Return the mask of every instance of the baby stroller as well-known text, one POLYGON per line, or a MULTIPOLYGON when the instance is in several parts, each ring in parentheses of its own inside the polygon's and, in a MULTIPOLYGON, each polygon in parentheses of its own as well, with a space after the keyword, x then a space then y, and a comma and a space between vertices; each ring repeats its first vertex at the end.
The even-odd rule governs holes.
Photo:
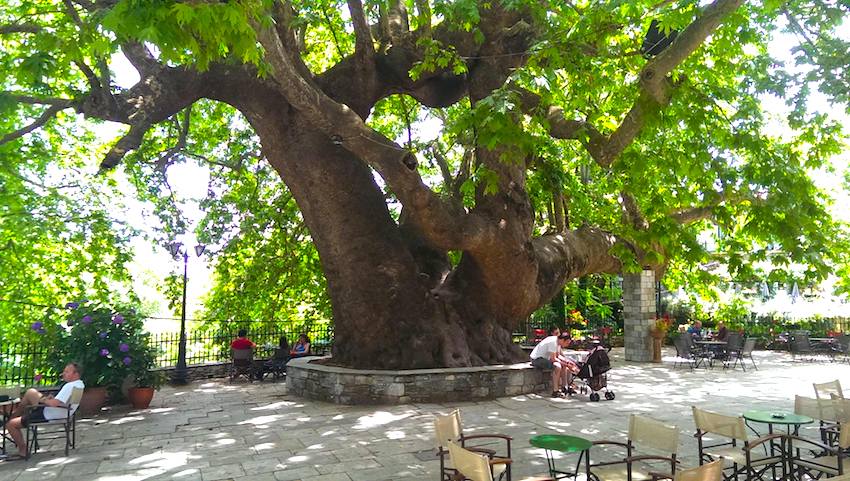
POLYGON ((614 392, 607 389, 607 373, 610 369, 610 363, 607 351, 603 346, 599 345, 590 350, 585 362, 579 364, 579 370, 577 377, 584 381, 584 385, 579 388, 584 395, 588 390, 592 391, 589 397, 591 401, 596 402, 600 400, 600 396, 598 392, 604 389, 604 395, 607 400, 613 400, 615 396, 614 392))

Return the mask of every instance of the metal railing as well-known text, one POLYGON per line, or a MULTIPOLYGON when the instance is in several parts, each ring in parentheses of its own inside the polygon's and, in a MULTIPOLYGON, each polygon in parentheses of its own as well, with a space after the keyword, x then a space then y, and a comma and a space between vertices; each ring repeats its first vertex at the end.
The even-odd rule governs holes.
MULTIPOLYGON (((54 370, 56 360, 54 347, 46 344, 6 342, 0 346, 0 386, 38 386, 55 385, 59 383, 59 373, 54 370)), ((301 333, 306 333, 310 339, 312 352, 318 354, 328 354, 333 341, 333 328, 331 324, 314 322, 309 325, 271 325, 249 331, 248 337, 259 346, 268 345, 277 346, 281 337, 285 335, 290 345, 294 344, 301 333)), ((230 359, 230 343, 236 336, 239 329, 235 327, 213 332, 199 330, 187 332, 187 366, 223 362, 230 359)), ((179 340, 179 332, 154 334, 149 337, 149 343, 157 350, 156 367, 167 368, 176 366, 179 340)))

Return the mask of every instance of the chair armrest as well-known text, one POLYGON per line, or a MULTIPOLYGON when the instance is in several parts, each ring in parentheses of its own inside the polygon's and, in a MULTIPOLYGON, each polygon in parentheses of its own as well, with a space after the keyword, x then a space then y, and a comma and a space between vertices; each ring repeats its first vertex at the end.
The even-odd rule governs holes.
POLYGON ((496 450, 480 447, 471 447, 467 446, 463 448, 473 452, 474 452, 487 455, 488 457, 492 457, 496 455, 496 450))
POLYGON ((635 456, 627 457, 624 461, 631 463, 631 462, 651 460, 660 460, 669 462, 679 464, 679 461, 671 457, 662 456, 658 455, 637 455, 635 456))
POLYGON ((773 434, 769 434, 755 439, 750 441, 748 441, 746 449, 751 450, 756 447, 761 445, 768 441, 770 441, 779 438, 784 438, 788 437, 788 434, 775 433, 773 434))
POLYGON ((651 471, 647 473, 651 478, 654 481, 661 479, 674 479, 674 475, 673 474, 654 472, 651 471))
POLYGON ((838 448, 831 447, 813 440, 799 436, 793 435, 784 435, 789 441, 789 446, 793 445, 793 441, 798 441, 808 445, 816 447, 829 453, 835 455, 839 453, 840 449, 838 448))
POLYGON ((494 465, 505 464, 512 464, 512 461, 513 462, 511 458, 500 458, 499 457, 495 458, 489 459, 489 463, 492 467, 494 465))
POLYGON ((475 434, 473 435, 461 435, 460 438, 462 440, 476 439, 485 438, 498 438, 503 439, 512 442, 513 438, 509 436, 500 434, 475 434))
POLYGON ((592 444, 593 446, 602 445, 615 445, 624 447, 628 447, 628 444, 623 442, 607 440, 600 440, 598 441, 593 441, 592 444))

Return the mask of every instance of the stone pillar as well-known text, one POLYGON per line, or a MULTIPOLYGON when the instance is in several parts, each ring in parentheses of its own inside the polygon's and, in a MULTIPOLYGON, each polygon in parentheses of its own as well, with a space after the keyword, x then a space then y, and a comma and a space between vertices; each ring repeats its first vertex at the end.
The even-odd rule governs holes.
POLYGON ((627 361, 649 362, 652 358, 652 340, 649 334, 654 319, 656 315, 655 276, 653 270, 644 270, 638 274, 625 274, 623 281, 623 308, 625 357, 627 361))

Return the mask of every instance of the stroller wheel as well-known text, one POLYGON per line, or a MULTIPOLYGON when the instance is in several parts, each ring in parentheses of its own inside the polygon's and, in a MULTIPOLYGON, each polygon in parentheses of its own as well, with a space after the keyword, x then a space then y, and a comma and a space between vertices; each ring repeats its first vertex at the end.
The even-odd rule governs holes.
POLYGON ((605 393, 605 396, 606 400, 611 400, 615 399, 615 395, 613 392, 609 391, 605 393))
POLYGON ((590 400, 593 402, 597 402, 600 400, 600 396, 599 394, 594 392, 590 396, 590 400))

